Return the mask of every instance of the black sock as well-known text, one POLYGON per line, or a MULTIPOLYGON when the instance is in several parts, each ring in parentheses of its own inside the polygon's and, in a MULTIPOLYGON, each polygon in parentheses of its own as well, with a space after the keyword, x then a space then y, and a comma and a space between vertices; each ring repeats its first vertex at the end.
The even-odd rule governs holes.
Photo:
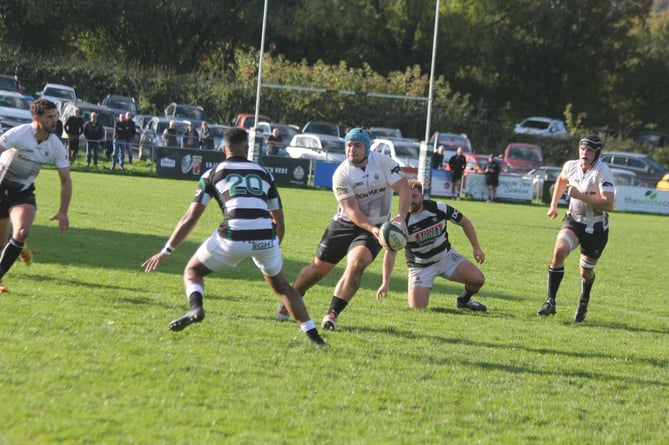
POLYGON ((190 309, 193 310, 197 309, 201 309, 203 305, 203 296, 199 291, 198 293, 197 291, 190 294, 189 297, 190 309))
POLYGON ((16 260, 19 256, 23 248, 24 244, 19 242, 12 238, 11 237, 2 252, 0 259, 0 280, 12 266, 16 260))
POLYGON ((465 286, 464 290, 462 292, 458 298, 459 302, 465 303, 469 302, 472 296, 478 292, 476 291, 471 291, 465 286))
POLYGON ((564 267, 558 268, 553 268, 549 267, 548 280, 548 299, 554 301, 564 274, 564 267))
POLYGON ((595 280, 595 279, 594 275, 593 278, 589 280, 583 280, 582 283, 582 290, 579 302, 580 303, 582 302, 586 304, 588 303, 590 297, 590 293, 595 280))
POLYGON ((325 343, 323 339, 321 337, 316 328, 313 328, 305 332, 308 337, 314 344, 321 345, 325 343))
POLYGON ((333 296, 329 307, 328 312, 334 312, 336 316, 343 311, 346 306, 347 306, 348 302, 335 296, 333 296))

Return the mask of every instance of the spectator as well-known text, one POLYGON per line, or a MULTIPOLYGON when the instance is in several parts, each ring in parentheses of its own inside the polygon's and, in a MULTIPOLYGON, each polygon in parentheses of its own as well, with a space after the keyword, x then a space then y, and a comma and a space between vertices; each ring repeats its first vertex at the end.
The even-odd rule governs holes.
POLYGON ((488 198, 487 202, 494 202, 496 199, 496 191, 499 184, 500 166, 495 160, 494 155, 490 154, 486 165, 484 171, 486 179, 486 183, 488 192, 488 198))
POLYGON ((460 195, 462 191, 462 185, 461 183, 465 168, 466 168, 466 159, 463 153, 462 147, 458 147, 455 155, 452 156, 449 160, 449 165, 452 177, 453 193, 456 200, 460 200, 460 195))
POLYGON ((207 122, 205 120, 201 125, 199 136, 199 141, 200 149, 207 150, 214 150, 214 141, 213 136, 207 122))
POLYGON ((444 154, 445 147, 442 145, 440 145, 437 150, 433 155, 432 162, 432 169, 443 170, 444 154))
POLYGON ((86 162, 88 167, 90 167, 91 157, 96 168, 98 165, 98 155, 100 144, 105 135, 105 131, 103 126, 97 119, 97 113, 92 112, 89 121, 87 121, 83 128, 83 133, 86 139, 87 144, 86 147, 86 162))
POLYGON ((70 164, 74 162, 78 153, 79 147, 79 140, 80 136, 83 132, 84 123, 80 116, 80 110, 75 107, 73 115, 69 117, 65 123, 64 128, 68 138, 68 156, 70 164))
MULTIPOLYGON (((125 148, 127 152, 128 156, 128 164, 131 165, 133 160, 132 158, 133 154, 132 149, 134 138, 137 133, 137 129, 134 121, 130 112, 125 112, 125 121, 127 128, 127 136, 125 148)), ((123 153, 121 153, 121 157, 124 157, 123 153)))
POLYGON ((187 128, 182 135, 181 148, 195 149, 199 148, 199 135, 196 129, 194 128, 193 124, 189 122, 187 128))
POLYGON ((176 123, 172 120, 169 125, 164 131, 162 137, 163 142, 165 146, 170 147, 178 147, 177 140, 177 136, 176 123))
POLYGON ((121 170, 124 170, 124 152, 128 137, 127 136, 129 130, 127 126, 124 113, 120 113, 117 121, 115 122, 113 140, 112 166, 112 170, 115 170, 117 164, 119 164, 121 170))
POLYGON ((274 128, 270 135, 267 139, 267 155, 278 155, 279 149, 283 147, 283 139, 280 135, 278 128, 274 128))

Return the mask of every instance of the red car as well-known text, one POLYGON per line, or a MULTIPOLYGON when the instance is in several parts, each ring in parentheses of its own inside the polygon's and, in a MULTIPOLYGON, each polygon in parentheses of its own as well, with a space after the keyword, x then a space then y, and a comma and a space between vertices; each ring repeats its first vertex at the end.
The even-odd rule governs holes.
POLYGON ((544 163, 542 149, 540 145, 525 143, 510 143, 506 148, 504 154, 504 161, 513 167, 515 172, 522 173, 526 173, 534 169, 541 167, 544 163))
MULTIPOLYGON (((233 121, 233 126, 241 128, 245 128, 247 129, 251 128, 255 126, 255 114, 245 113, 240 113, 236 115, 233 121)), ((262 122, 272 123, 272 119, 270 117, 259 115, 257 121, 262 122)))

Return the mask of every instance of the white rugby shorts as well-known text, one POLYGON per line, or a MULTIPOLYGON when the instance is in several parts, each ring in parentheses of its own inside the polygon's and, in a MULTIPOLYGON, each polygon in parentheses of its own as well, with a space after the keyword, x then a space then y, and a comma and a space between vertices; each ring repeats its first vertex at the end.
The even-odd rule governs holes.
POLYGON ((232 241, 221 237, 217 230, 212 235, 200 245, 196 252, 197 257, 203 265, 214 272, 229 268, 234 268, 243 260, 250 257, 261 272, 265 275, 272 277, 278 275, 282 269, 283 263, 278 237, 272 240, 238 241, 232 241))

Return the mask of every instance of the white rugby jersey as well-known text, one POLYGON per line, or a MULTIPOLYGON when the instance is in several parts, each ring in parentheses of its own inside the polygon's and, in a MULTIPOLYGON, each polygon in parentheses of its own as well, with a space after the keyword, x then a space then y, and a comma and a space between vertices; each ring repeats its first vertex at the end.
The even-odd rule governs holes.
POLYGON ((4 178, 0 186, 22 191, 33 184, 43 165, 50 162, 54 163, 57 168, 69 167, 67 152, 59 138, 55 134, 50 134, 47 139, 38 144, 36 137, 36 129, 30 124, 24 124, 12 128, 0 136, 0 145, 5 149, 0 156, 0 172, 6 171, 4 178))
MULTIPOLYGON (((357 167, 347 160, 343 161, 333 174, 333 183, 332 188, 337 201, 351 197, 355 197, 361 210, 370 220, 375 225, 382 224, 388 220, 391 212, 393 193, 392 185, 404 177, 404 173, 399 165, 387 155, 374 152, 369 152, 366 168, 357 167)), ((352 222, 340 204, 333 219, 337 221, 352 222)))
POLYGON ((444 203, 431 200, 423 200, 423 210, 417 213, 408 213, 406 222, 409 235, 405 249, 405 255, 408 267, 426 267, 439 261, 452 248, 448 238, 447 225, 448 220, 458 225, 464 216, 458 210, 444 203))
POLYGON ((270 210, 278 210, 282 208, 281 200, 272 175, 261 166, 243 157, 232 157, 218 164, 203 174, 199 180, 198 187, 193 201, 207 206, 212 197, 216 200, 223 214, 223 220, 219 226, 218 231, 221 236, 229 240, 238 241, 271 240, 275 238, 276 233, 270 210))
MULTIPOLYGON (((561 174, 568 179, 568 183, 572 186, 576 187, 580 192, 590 195, 615 191, 614 184, 614 176, 607 164, 598 160, 593 168, 584 172, 578 159, 565 162, 561 174)), ((573 219, 578 222, 586 225, 586 232, 592 233, 593 227, 596 223, 602 223, 603 230, 608 228, 608 212, 595 209, 591 206, 580 200, 571 198, 569 204, 569 208, 568 212, 573 219)))

